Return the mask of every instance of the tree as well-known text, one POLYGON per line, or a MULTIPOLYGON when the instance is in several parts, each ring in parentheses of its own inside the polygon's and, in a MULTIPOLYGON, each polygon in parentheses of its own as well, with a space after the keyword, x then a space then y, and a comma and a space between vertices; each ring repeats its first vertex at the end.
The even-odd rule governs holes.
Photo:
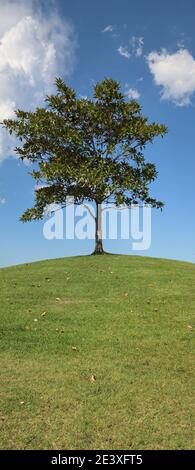
POLYGON ((95 253, 99 254, 103 253, 101 221, 101 205, 112 202, 118 205, 149 204, 153 207, 162 208, 163 203, 151 197, 149 193, 151 182, 155 180, 157 176, 155 164, 146 162, 143 152, 147 144, 152 143, 155 136, 162 136, 168 131, 164 125, 148 122, 148 118, 142 115, 140 105, 134 100, 128 101, 121 91, 119 82, 108 77, 94 86, 93 99, 83 98, 77 98, 74 90, 66 85, 59 77, 56 81, 57 93, 46 97, 46 108, 37 108, 35 112, 31 112, 20 110, 16 110, 16 119, 8 119, 3 122, 9 133, 14 133, 20 140, 22 144, 14 149, 21 159, 26 159, 34 165, 31 174, 40 187, 35 192, 35 207, 26 210, 21 218, 22 222, 43 218, 45 206, 56 202, 65 208, 67 196, 73 196, 76 204, 82 204, 84 200, 93 201, 96 206, 96 236, 95 253))

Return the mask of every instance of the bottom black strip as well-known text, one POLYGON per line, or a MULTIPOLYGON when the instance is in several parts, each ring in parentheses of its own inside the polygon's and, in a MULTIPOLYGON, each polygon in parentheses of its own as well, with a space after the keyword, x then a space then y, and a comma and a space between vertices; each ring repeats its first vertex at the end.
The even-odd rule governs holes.
POLYGON ((128 450, 100 451, 96 450, 92 451, 77 450, 69 451, 60 450, 56 451, 10 451, 2 450, 0 453, 0 464, 2 468, 7 468, 10 464, 14 468, 15 465, 22 467, 26 466, 34 468, 35 465, 40 465, 44 468, 56 468, 56 466, 67 466, 73 468, 79 468, 83 469, 90 468, 94 466, 105 465, 110 466, 117 465, 119 469, 121 465, 144 467, 153 467, 157 468, 158 465, 181 465, 186 466, 183 468, 189 468, 193 466, 194 452, 186 450, 182 451, 154 451, 128 450))

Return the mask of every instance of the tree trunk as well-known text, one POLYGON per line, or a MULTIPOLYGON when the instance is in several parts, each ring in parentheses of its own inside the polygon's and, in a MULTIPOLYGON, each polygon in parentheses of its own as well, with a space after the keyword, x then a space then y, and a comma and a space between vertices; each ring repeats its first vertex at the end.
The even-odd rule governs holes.
POLYGON ((102 235, 102 211, 101 204, 98 204, 96 201, 96 209, 95 228, 95 247, 94 254, 103 254, 104 252, 103 248, 102 235))

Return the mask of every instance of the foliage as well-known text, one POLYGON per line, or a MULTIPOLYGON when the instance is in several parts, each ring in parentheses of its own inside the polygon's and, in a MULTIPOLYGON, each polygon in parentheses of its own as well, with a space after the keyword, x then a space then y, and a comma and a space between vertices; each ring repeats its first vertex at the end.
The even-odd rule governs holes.
POLYGON ((148 118, 142 115, 140 106, 135 100, 127 101, 125 96, 121 92, 119 83, 109 78, 105 79, 94 86, 93 99, 77 98, 74 90, 66 85, 59 77, 56 81, 57 93, 46 97, 46 108, 37 108, 35 112, 16 110, 16 119, 4 120, 4 125, 10 133, 14 133, 21 140, 21 145, 15 149, 21 159, 28 159, 35 166, 31 173, 37 184, 35 206, 27 210, 22 217, 23 221, 42 218, 45 206, 54 202, 65 206, 67 196, 74 196, 76 204, 82 203, 86 199, 99 204, 112 201, 117 204, 128 204, 145 203, 162 209, 163 203, 151 197, 149 193, 150 185, 158 175, 154 163, 146 163, 144 155, 144 151, 147 144, 152 142, 156 136, 162 136, 168 131, 164 125, 148 122, 148 118))

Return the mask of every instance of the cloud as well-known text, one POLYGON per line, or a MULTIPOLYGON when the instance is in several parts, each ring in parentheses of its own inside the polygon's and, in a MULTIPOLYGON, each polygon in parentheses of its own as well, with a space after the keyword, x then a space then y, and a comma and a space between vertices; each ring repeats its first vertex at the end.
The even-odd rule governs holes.
POLYGON ((89 99, 88 98, 88 96, 86 95, 79 94, 79 98, 85 100, 89 99))
POLYGON ((195 91, 195 60, 188 50, 182 48, 174 53, 168 53, 166 49, 164 49, 160 52, 153 51, 146 58, 150 71, 152 74, 157 85, 162 87, 161 94, 161 99, 171 101, 179 106, 188 106, 191 102, 192 95, 195 91))
POLYGON ((6 203, 6 199, 5 198, 0 196, 0 205, 4 205, 6 203))
MULTIPOLYGON (((41 7, 41 2, 18 0, 11 1, 1 0, 0 37, 0 122, 4 119, 13 117, 15 109, 19 108, 31 110, 43 103, 43 97, 52 91, 55 77, 61 75, 65 77, 70 75, 73 71, 75 60, 75 51, 77 46, 74 29, 68 22, 62 21, 56 10, 52 7, 53 3, 49 1, 47 4, 47 13, 43 14, 41 7)), ((4 129, 0 128, 0 161, 13 154, 12 146, 15 145, 7 135, 4 129)))
POLYGON ((136 100, 139 99, 140 95, 141 96, 138 90, 137 89, 129 88, 125 93, 125 94, 130 100, 132 99, 136 100))
POLYGON ((141 57, 143 52, 144 43, 144 39, 143 37, 139 37, 133 36, 130 41, 130 42, 132 49, 132 53, 137 57, 141 57))
POLYGON ((181 39, 177 41, 177 45, 178 49, 185 49, 185 39, 181 39))
POLYGON ((127 59, 130 59, 131 55, 127 48, 128 47, 124 47, 120 46, 117 50, 119 54, 127 59))
POLYGON ((130 59, 131 56, 134 56, 138 58, 142 56, 144 44, 144 38, 142 37, 138 37, 134 36, 130 39, 129 44, 130 45, 123 47, 124 46, 120 46, 117 50, 119 54, 127 59, 130 59))
POLYGON ((115 28, 115 26, 114 25, 108 25, 101 31, 102 33, 113 32, 115 28))

